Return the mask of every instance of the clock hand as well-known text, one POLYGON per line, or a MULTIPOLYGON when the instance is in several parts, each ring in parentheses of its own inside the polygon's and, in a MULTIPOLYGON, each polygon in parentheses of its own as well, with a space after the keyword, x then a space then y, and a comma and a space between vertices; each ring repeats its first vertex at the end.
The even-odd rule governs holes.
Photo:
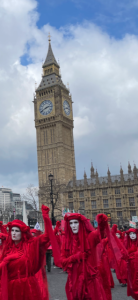
POLYGON ((45 107, 40 111, 42 112, 49 107, 49 105, 45 107))

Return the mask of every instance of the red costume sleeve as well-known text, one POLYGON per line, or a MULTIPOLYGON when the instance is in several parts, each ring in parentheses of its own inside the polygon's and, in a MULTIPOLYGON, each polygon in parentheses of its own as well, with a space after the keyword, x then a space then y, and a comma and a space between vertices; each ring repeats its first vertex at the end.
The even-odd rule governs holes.
POLYGON ((55 235, 52 228, 52 224, 48 214, 49 212, 49 208, 46 206, 42 205, 42 213, 44 221, 45 227, 45 235, 48 235, 49 238, 52 246, 52 248, 55 264, 56 266, 61 267, 61 260, 59 248, 57 243, 55 235))
POLYGON ((61 225, 60 221, 57 221, 56 224, 56 226, 54 230, 54 234, 56 235, 59 231, 59 229, 61 225))
POLYGON ((96 247, 99 242, 100 244, 100 234, 99 230, 94 230, 96 231, 92 231, 89 235, 88 239, 93 241, 93 245, 96 247))

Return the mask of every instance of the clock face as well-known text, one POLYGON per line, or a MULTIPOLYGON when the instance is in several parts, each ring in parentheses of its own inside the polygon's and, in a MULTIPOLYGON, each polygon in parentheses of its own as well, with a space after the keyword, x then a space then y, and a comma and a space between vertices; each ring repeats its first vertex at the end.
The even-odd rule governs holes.
POLYGON ((63 108, 66 115, 69 116, 70 114, 70 106, 67 100, 66 99, 63 103, 63 108))
POLYGON ((42 115, 46 115, 50 114, 53 108, 53 104, 50 100, 47 100, 43 101, 40 105, 39 110, 42 115))

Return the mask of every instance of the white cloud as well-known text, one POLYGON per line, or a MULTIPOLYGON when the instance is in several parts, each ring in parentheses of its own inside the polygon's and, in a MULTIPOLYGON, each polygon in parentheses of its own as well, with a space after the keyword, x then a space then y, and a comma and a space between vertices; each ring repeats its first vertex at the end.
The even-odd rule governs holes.
POLYGON ((76 139, 80 138, 84 136, 88 136, 89 134, 93 132, 94 128, 93 129, 93 125, 89 120, 87 116, 83 116, 85 117, 80 118, 82 117, 75 117, 74 120, 75 124, 74 133, 75 139, 76 139))
POLYGON ((42 58, 45 59, 48 45, 47 38, 49 30, 52 36, 52 46, 55 57, 60 59, 62 78, 65 84, 69 82, 73 100, 74 120, 75 129, 74 130, 76 162, 78 177, 82 177, 83 171, 85 166, 89 177, 89 170, 91 159, 101 175, 106 175, 107 165, 109 165, 112 175, 119 172, 120 161, 125 171, 129 159, 131 163, 138 163, 137 153, 138 141, 138 106, 137 102, 138 88, 138 40, 136 36, 127 35, 121 40, 116 40, 110 37, 98 27, 93 24, 86 22, 80 25, 64 27, 58 30, 48 24, 40 29, 37 28, 36 23, 38 16, 36 10, 37 3, 33 0, 26 0, 20 1, 12 0, 12 6, 10 0, 5 0, 0 2, 0 17, 4 30, 1 29, 0 34, 1 43, 0 48, 1 53, 0 60, 1 69, 0 72, 0 102, 1 106, 0 115, 0 153, 1 173, 0 177, 3 185, 7 184, 10 188, 14 187, 21 189, 31 183, 37 185, 36 139, 34 126, 33 97, 35 85, 35 80, 39 84, 41 77, 41 70, 42 58), (20 57, 26 53, 33 62, 27 66, 21 66, 20 57), (20 182, 17 180, 20 176, 20 182))

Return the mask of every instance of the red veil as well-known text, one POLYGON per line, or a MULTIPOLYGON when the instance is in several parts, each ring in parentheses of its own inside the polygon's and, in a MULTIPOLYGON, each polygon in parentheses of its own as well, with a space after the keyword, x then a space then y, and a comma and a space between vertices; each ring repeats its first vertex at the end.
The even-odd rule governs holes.
POLYGON ((137 251, 138 245, 138 229, 132 228, 130 228, 127 232, 126 230, 127 238, 127 246, 128 252, 131 252, 131 248, 133 248, 132 250, 134 253, 134 248, 135 246, 135 251, 137 251), (129 236, 129 233, 132 232, 136 234, 137 238, 137 239, 132 242, 132 241, 129 236))
POLYGON ((32 237, 30 232, 30 228, 23 222, 19 220, 15 220, 13 221, 8 223, 7 226, 8 227, 9 227, 8 237, 3 249, 2 254, 0 266, 0 268, 2 271, 1 281, 2 291, 2 300, 8 300, 8 282, 7 265, 9 261, 16 259, 20 256, 21 253, 13 253, 9 255, 11 247, 12 247, 13 243, 11 236, 11 231, 12 227, 16 227, 20 228, 22 235, 22 240, 20 246, 21 252, 24 251, 26 252, 26 250, 24 246, 24 242, 28 241, 33 238, 32 237), (8 259, 6 256, 8 255, 8 259))
POLYGON ((138 229, 130 228, 127 232, 126 230, 127 238, 127 248, 129 256, 128 259, 128 279, 127 294, 128 296, 132 296, 134 299, 138 299, 138 229), (132 232, 136 233, 137 239, 132 241, 129 236, 129 233, 132 232))
POLYGON ((72 254, 73 244, 73 234, 69 221, 74 219, 79 221, 79 231, 78 233, 80 245, 80 251, 83 253, 89 251, 90 247, 89 246, 88 239, 88 235, 90 232, 95 230, 91 224, 89 219, 82 215, 77 213, 67 213, 64 218, 65 222, 65 250, 69 251, 68 252, 68 256, 72 254))
POLYGON ((86 272, 87 265, 85 261, 87 257, 91 252, 91 250, 88 239, 89 233, 94 230, 93 226, 91 225, 89 220, 87 218, 80 214, 76 213, 67 213, 64 218, 65 222, 65 233, 61 251, 62 261, 62 266, 64 270, 68 272, 68 279, 66 285, 66 289, 67 299, 71 300, 76 298, 73 297, 77 297, 77 299, 84 299, 86 291, 87 281, 86 277, 87 271, 86 272), (74 219, 79 221, 79 229, 78 234, 74 235, 70 226, 70 222, 69 221, 74 219))

